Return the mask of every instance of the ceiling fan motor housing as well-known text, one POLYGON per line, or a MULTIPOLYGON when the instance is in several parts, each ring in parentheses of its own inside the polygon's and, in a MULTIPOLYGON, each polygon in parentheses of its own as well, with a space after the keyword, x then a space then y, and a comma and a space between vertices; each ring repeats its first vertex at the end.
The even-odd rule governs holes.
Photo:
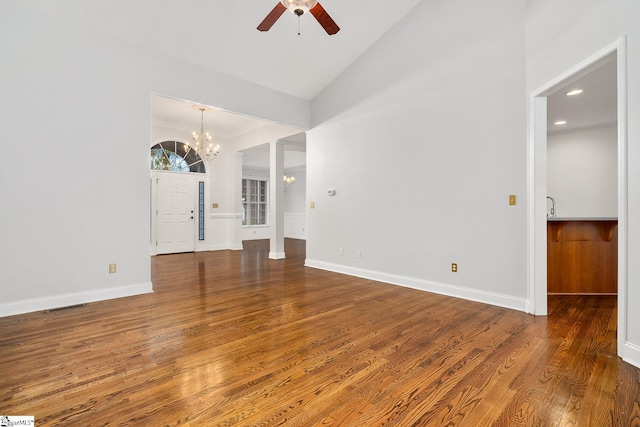
POLYGON ((281 4, 291 11, 293 13, 298 16, 300 16, 314 7, 315 7, 318 2, 317 0, 280 0, 281 4))

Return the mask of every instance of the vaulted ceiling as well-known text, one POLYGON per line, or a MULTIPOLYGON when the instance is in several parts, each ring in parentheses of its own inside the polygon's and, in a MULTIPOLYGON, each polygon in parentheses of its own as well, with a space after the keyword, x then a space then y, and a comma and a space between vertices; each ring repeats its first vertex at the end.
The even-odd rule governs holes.
MULTIPOLYGON (((155 51, 246 80, 302 99, 311 100, 362 54, 423 0, 395 0, 391 2, 364 0, 322 0, 321 4, 342 29, 335 35, 329 36, 309 13, 299 19, 290 12, 285 12, 268 32, 260 32, 256 28, 279 0, 187 0, 183 1, 169 0, 21 0, 21 6, 56 18, 61 25, 78 25, 149 48, 155 51)), ((574 113, 562 110, 578 102, 559 95, 549 98, 549 111, 556 116, 569 117, 567 129, 589 119, 585 115, 606 110, 611 116, 611 97, 602 99, 595 96, 615 84, 615 67, 608 65, 579 83, 593 88, 581 100, 592 102, 593 112, 582 106, 581 119, 574 118, 574 113)), ((167 125, 172 121, 184 128, 192 129, 197 123, 198 113, 191 108, 195 100, 187 104, 161 99, 154 103, 153 119, 167 125)), ((211 112, 210 118, 218 128, 212 130, 221 136, 230 137, 264 124, 261 120, 239 116, 218 110, 211 112)), ((611 120, 603 117, 595 120, 611 120)), ((558 130, 550 125, 550 131, 558 130)))
MULTIPOLYGON (((329 37, 312 15, 306 14, 299 18, 288 11, 283 14, 268 32, 260 32, 256 28, 279 0, 187 0, 183 1, 169 0, 23 0, 20 5, 54 17, 63 25, 77 25, 140 45, 161 53, 212 69, 281 92, 303 99, 311 100, 383 35, 415 7, 422 0, 395 0, 391 2, 364 0, 322 0, 321 4, 342 30, 329 37)), ((199 112, 192 108, 197 99, 187 102, 155 96, 152 113, 154 123, 179 129, 196 129, 199 121, 199 112)), ((207 128, 216 136, 230 138, 265 124, 262 120, 213 109, 206 116, 207 128)), ((253 153, 247 153, 246 163, 258 167, 269 162, 259 148, 253 153)), ((292 151, 299 153, 301 149, 300 137, 291 139, 292 151)), ((292 166, 298 166, 305 161, 298 154, 292 166)))
POLYGON ((298 18, 292 13, 286 11, 267 33, 258 31, 257 27, 279 0, 134 0, 23 0, 20 5, 56 17, 62 25, 66 23, 79 25, 147 47, 159 52, 216 70, 290 95, 309 100, 313 98, 358 57, 418 4, 421 0, 395 0, 391 2, 364 0, 324 0, 320 3, 342 29, 335 35, 329 36, 309 13, 300 18, 300 35, 298 35, 298 18))

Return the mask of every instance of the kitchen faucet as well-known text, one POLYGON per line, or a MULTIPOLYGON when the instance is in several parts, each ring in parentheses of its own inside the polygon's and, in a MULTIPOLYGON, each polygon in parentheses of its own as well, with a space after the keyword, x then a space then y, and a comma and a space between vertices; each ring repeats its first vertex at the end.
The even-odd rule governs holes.
POLYGON ((549 214, 546 215, 555 218, 556 216, 555 204, 555 200, 553 197, 549 196, 547 196, 547 199, 551 200, 552 204, 552 206, 549 214))

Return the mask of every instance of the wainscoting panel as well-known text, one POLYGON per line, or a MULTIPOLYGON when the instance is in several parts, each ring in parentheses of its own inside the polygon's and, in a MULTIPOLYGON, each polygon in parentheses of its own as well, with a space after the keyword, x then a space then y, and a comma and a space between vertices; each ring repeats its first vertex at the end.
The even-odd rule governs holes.
POLYGON ((284 238, 290 238, 301 239, 306 240, 306 233, 305 229, 306 225, 306 217, 305 213, 289 213, 285 212, 284 217, 284 238))

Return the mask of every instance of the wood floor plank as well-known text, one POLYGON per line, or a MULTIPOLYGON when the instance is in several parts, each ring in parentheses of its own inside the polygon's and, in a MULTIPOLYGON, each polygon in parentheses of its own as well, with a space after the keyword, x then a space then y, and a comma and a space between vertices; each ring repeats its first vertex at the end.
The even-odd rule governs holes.
POLYGON ((152 257, 153 294, 94 303, 61 311, 33 313, 0 319, 0 413, 34 415, 38 426, 282 426, 640 426, 640 371, 616 357, 616 298, 611 296, 549 296, 549 316, 535 317, 520 312, 304 267, 304 241, 286 239, 286 260, 270 260, 268 241, 246 242, 245 251, 217 251, 152 257))

